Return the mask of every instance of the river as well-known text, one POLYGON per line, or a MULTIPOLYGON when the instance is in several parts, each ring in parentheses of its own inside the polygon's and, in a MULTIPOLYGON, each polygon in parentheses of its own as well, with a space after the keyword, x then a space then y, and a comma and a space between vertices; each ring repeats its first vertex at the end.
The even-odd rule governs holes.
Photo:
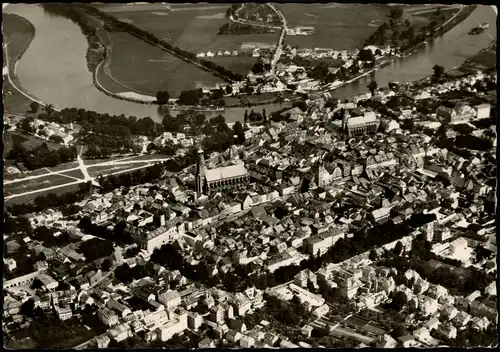
POLYGON ((433 74, 432 67, 437 64, 443 66, 447 70, 456 67, 485 47, 496 37, 496 13, 491 6, 479 5, 467 18, 442 36, 419 46, 412 55, 402 58, 395 58, 389 65, 345 86, 339 88, 332 92, 332 96, 342 99, 348 99, 360 93, 369 91, 366 87, 370 81, 375 80, 379 87, 384 87, 391 81, 407 82, 419 80, 433 74), (468 35, 468 31, 482 22, 489 22, 489 27, 486 32, 474 36, 468 35))
MULTIPOLYGON (((77 25, 65 18, 45 13, 40 6, 28 4, 10 4, 4 11, 22 16, 32 23, 36 30, 35 37, 17 65, 16 73, 23 88, 28 92, 43 101, 52 104, 57 108, 76 107, 110 114, 143 117, 148 116, 160 123, 165 114, 158 106, 139 104, 115 99, 102 93, 93 84, 92 75, 87 68, 86 62, 87 40, 77 25)), ((333 95, 340 98, 348 98, 367 90, 366 86, 370 80, 376 80, 381 87, 393 79, 401 82, 417 80, 432 74, 432 65, 439 64, 448 69, 459 65, 468 57, 474 54, 490 42, 491 38, 486 32, 476 36, 467 35, 469 29, 483 22, 490 22, 489 34, 496 37, 496 14, 490 6, 478 6, 472 15, 444 35, 430 43, 424 45, 409 57, 397 59, 382 69, 334 91, 333 95)), ((243 121, 245 108, 229 108, 222 113, 228 122, 243 121)), ((291 105, 287 104, 271 104, 253 107, 259 113, 264 107, 268 113, 291 105)), ((220 113, 204 113, 208 118, 220 113)), ((174 115, 174 111, 169 112, 174 115)))

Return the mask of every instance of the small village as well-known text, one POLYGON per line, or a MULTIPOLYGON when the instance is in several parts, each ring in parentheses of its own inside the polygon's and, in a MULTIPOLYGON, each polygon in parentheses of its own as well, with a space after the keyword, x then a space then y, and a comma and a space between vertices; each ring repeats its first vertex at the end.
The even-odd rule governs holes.
MULTIPOLYGON (((440 83, 397 84, 339 102, 326 94, 305 100, 305 105, 277 112, 263 124, 244 124, 244 142, 223 151, 207 154, 199 147, 204 137, 168 132, 153 141, 144 136, 143 145, 173 143, 179 156, 196 147, 196 163, 176 173, 164 170, 160 183, 118 188, 105 194, 96 192, 66 209, 48 209, 13 219, 17 225, 5 234, 4 331, 11 341, 25 341, 28 329, 49 344, 76 334, 87 338, 74 348, 187 346, 191 348, 256 347, 418 347, 496 345, 496 239, 495 202, 496 170, 494 125, 484 123, 494 115, 495 107, 481 99, 477 104, 460 97, 452 106, 439 101, 448 94, 468 92, 476 101, 488 84, 496 83, 496 76, 478 73, 440 83), (490 148, 473 146, 479 141, 490 148)), ((301 79, 288 66, 287 77, 301 79)), ((35 127, 57 131, 56 126, 35 127)))

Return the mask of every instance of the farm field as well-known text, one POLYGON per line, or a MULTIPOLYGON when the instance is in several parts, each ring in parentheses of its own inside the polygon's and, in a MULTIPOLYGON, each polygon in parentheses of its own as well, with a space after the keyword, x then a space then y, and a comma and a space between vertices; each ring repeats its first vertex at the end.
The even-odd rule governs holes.
MULTIPOLYGON (((237 35, 217 35, 219 28, 228 21, 225 17, 225 13, 229 5, 215 5, 192 6, 184 8, 184 3, 182 10, 172 7, 175 11, 161 10, 138 11, 112 12, 112 15, 125 22, 130 23, 142 29, 152 33, 159 38, 166 40, 172 44, 183 49, 196 53, 200 52, 226 50, 232 51, 236 50, 240 50, 241 44, 245 42, 252 42, 277 43, 280 33, 237 35)), ((156 5, 149 5, 152 9, 158 6, 156 5)))
POLYGON ((346 50, 359 48, 364 42, 377 28, 385 19, 389 12, 389 7, 384 5, 366 4, 339 4, 337 3, 325 4, 318 3, 314 4, 294 4, 289 3, 276 5, 284 15, 288 23, 288 27, 301 26, 311 26, 315 27, 315 34, 311 36, 285 36, 285 44, 296 45, 303 48, 313 48, 317 47, 326 48, 331 48, 335 50, 346 50))
MULTIPOLYGON (((223 80, 204 70, 182 60, 129 34, 122 32, 112 32, 111 36, 113 44, 110 67, 111 76, 122 85, 145 94, 155 96, 157 91, 162 90, 168 91, 171 97, 178 97, 181 91, 198 88, 205 86, 214 86, 218 83, 223 83, 223 80)), ((105 88, 111 91, 115 86, 105 88)))
POLYGON ((256 58, 249 56, 237 56, 233 57, 215 56, 211 58, 206 58, 207 61, 211 61, 232 71, 246 76, 252 68, 254 64, 258 62, 256 58))
MULTIPOLYGON (((34 36, 34 29, 30 23, 25 19, 21 17, 9 14, 3 14, 3 26, 2 30, 7 49, 10 73, 15 72, 14 67, 16 61, 20 58, 31 42, 34 36)), ((4 94, 3 95, 4 109, 12 113, 25 113, 29 108, 30 100, 13 87, 7 79, 3 83, 4 94)), ((10 77, 19 88, 21 86, 15 77, 10 77)), ((3 62, 6 63, 5 49, 3 46, 3 62)))

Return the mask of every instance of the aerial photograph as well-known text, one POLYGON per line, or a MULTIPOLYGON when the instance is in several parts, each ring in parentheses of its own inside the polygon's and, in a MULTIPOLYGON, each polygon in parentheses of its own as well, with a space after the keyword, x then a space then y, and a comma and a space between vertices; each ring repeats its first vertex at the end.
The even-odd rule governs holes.
POLYGON ((357 2, 213 2, 62 3, 2 3, 3 91, 3 340, 6 349, 180 349, 369 348, 498 348, 496 210, 497 6, 484 4, 357 2))

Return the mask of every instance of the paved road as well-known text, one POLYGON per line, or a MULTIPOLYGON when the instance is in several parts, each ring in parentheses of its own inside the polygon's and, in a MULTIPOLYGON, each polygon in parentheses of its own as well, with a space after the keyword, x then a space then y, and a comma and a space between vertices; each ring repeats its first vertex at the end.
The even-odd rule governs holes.
POLYGON ((287 29, 287 24, 286 19, 281 11, 278 10, 275 6, 271 4, 267 4, 280 18, 282 22, 281 34, 279 39, 277 48, 273 59, 271 63, 271 72, 274 76, 275 72, 275 68, 278 62, 282 53, 282 50, 286 33, 287 29))

